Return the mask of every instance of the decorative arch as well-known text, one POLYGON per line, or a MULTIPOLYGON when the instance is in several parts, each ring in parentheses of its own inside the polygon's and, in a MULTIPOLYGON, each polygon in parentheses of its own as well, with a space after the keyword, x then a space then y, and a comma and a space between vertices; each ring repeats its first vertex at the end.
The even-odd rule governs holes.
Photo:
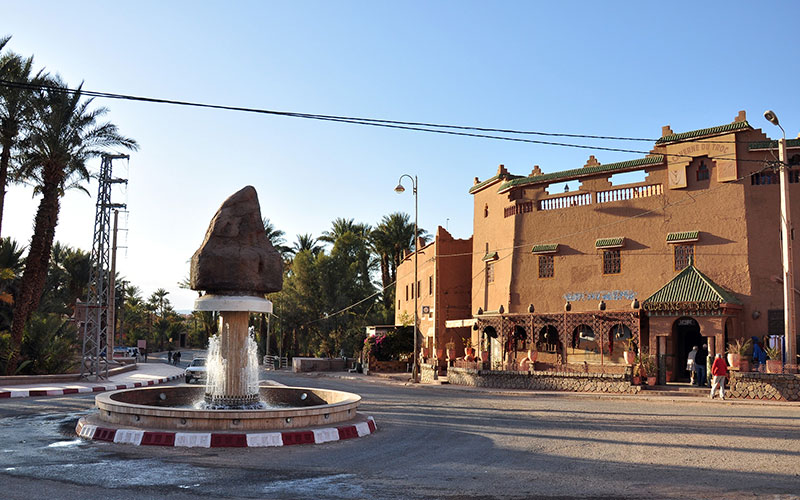
POLYGON ((595 333, 591 326, 584 323, 581 323, 573 329, 571 346, 576 349, 581 348, 582 343, 595 342, 595 333))

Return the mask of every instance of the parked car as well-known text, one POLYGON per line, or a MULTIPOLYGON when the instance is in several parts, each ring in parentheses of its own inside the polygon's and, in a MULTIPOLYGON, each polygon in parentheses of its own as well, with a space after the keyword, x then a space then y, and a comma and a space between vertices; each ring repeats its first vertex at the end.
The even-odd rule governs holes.
POLYGON ((122 346, 118 346, 113 348, 113 356, 114 358, 123 357, 128 357, 130 356, 129 349, 130 348, 122 346))
POLYGON ((189 366, 185 369, 185 382, 190 383, 194 380, 206 380, 206 358, 194 358, 189 366))

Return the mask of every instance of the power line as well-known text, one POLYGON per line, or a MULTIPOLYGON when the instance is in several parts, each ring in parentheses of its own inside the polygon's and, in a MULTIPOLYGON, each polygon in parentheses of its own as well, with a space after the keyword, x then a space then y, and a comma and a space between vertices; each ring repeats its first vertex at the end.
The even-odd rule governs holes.
MULTIPOLYGON (((562 137, 605 140, 656 142, 656 139, 612 136, 545 132, 429 123, 319 114, 305 113, 203 103, 179 100, 149 97, 89 90, 80 88, 76 89, 24 82, 16 82, 0 79, 0 86, 20 88, 31 90, 43 90, 85 95, 93 97, 205 108, 317 120, 423 132, 497 140, 561 147, 641 154, 650 155, 649 151, 621 148, 616 148, 501 136, 462 131, 469 130, 477 132, 490 132, 521 135, 534 135, 550 137, 562 137)), ((702 141, 706 143, 735 143, 735 141, 702 141)), ((666 154, 675 157, 691 157, 691 155, 675 154, 666 154)))

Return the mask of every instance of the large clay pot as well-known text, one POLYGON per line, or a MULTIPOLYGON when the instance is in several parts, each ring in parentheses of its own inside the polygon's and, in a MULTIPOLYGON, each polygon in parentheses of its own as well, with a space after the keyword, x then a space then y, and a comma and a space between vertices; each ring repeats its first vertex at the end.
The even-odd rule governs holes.
POLYGON ((655 376, 648 376, 647 379, 647 385, 652 387, 656 385, 657 377, 655 376))
POLYGON ((423 347, 421 351, 421 353, 423 358, 428 358, 429 356, 429 348, 425 347, 423 347))
POLYGON ((740 369, 740 360, 741 358, 739 354, 735 353, 728 353, 727 358, 729 366, 735 369, 740 369))
POLYGON ((453 360, 457 359, 456 358, 456 350, 454 349, 447 349, 447 355, 448 359, 453 360))
POLYGON ((783 369, 783 364, 781 360, 770 360, 772 359, 766 361, 766 365, 767 373, 782 373, 783 369))
POLYGON ((444 349, 436 349, 436 357, 439 359, 443 359, 444 357, 444 349))
POLYGON ((624 351, 623 354, 624 359, 627 365, 632 365, 635 359, 635 355, 634 351, 624 351))
POLYGON ((634 375, 632 378, 632 385, 641 385, 641 377, 637 375, 634 375))
POLYGON ((470 347, 469 348, 465 348, 465 356, 468 357, 474 357, 475 353, 475 349, 470 347))
POLYGON ((490 361, 489 360, 489 351, 487 350, 485 350, 481 352, 481 361, 486 362, 490 361))
POLYGON ((534 350, 529 350, 528 353, 528 361, 529 359, 530 363, 534 363, 536 360, 538 355, 538 351, 534 350))
POLYGON ((666 381, 669 382, 673 382, 674 380, 674 376, 673 371, 669 370, 667 370, 666 375, 666 381))

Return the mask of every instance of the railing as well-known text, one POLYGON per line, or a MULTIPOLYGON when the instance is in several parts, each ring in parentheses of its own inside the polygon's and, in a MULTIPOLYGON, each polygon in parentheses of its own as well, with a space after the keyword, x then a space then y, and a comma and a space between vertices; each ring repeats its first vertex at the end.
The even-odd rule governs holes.
POLYGON ((288 361, 287 357, 280 357, 272 355, 268 355, 263 357, 264 368, 267 370, 271 370, 284 368, 288 368, 288 361))
POLYGON ((660 184, 652 184, 652 185, 629 187, 623 187, 606 191, 597 192, 597 203, 604 203, 620 201, 662 195, 663 193, 663 186, 660 184))
POLYGON ((552 210, 577 206, 582 206, 591 204, 591 193, 579 193, 571 195, 545 199, 539 201, 539 210, 552 210))
POLYGON ((533 202, 529 201, 521 203, 512 205, 504 209, 504 217, 508 217, 524 213, 533 212, 533 202))

